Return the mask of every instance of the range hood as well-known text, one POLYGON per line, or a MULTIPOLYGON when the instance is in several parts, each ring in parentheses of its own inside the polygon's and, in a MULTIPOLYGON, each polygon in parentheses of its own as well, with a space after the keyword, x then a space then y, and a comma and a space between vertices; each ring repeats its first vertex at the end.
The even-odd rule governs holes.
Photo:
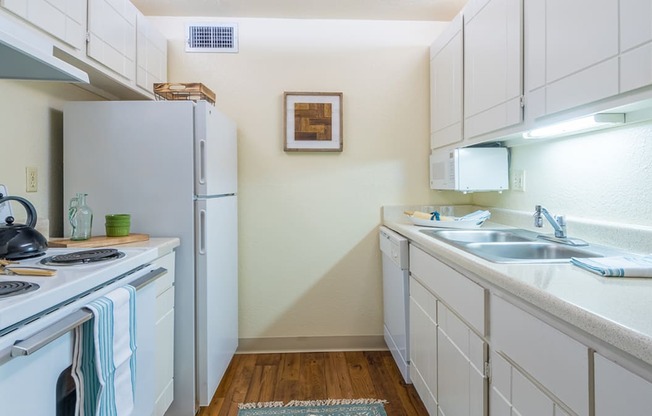
POLYGON ((44 37, 30 31, 26 28, 0 14, 0 79, 33 80, 71 82, 89 83, 89 77, 85 72, 53 56, 54 45, 44 37))

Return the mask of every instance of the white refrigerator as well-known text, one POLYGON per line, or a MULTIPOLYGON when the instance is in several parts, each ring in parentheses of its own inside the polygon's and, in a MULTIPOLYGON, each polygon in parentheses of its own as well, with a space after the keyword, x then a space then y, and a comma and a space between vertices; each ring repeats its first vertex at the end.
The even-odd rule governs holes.
POLYGON ((203 101, 115 101, 111 102, 70 102, 64 106, 64 199, 65 203, 78 192, 88 193, 87 202, 94 212, 92 235, 104 235, 104 214, 131 213, 131 233, 147 233, 153 237, 180 237, 181 244, 176 251, 174 387, 174 399, 166 415, 192 416, 199 407, 208 405, 237 347, 238 335, 237 141, 235 123, 214 107, 203 101))

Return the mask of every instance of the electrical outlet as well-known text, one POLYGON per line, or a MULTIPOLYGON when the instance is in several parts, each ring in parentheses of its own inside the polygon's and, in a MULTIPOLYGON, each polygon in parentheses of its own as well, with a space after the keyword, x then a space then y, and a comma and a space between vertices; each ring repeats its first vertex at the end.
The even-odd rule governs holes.
POLYGON ((26 167, 26 192, 38 192, 38 171, 36 167, 26 167))
POLYGON ((525 190, 525 171, 523 170, 516 170, 512 171, 512 176, 511 189, 515 191, 519 191, 524 192, 525 190))

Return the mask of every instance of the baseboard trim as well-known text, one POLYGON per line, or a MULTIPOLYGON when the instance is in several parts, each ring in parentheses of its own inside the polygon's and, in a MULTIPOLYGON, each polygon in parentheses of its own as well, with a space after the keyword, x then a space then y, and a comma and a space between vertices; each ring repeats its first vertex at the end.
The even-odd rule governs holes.
POLYGON ((378 351, 387 350, 388 348, 382 335, 375 336, 340 336, 318 337, 280 337, 258 338, 240 338, 236 354, 273 353, 310 352, 353 351, 378 351))

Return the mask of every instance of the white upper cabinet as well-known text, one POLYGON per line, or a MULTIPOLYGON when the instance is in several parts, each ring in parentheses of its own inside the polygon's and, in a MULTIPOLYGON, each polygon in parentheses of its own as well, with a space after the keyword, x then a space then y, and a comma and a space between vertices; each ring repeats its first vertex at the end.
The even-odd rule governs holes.
POLYGON ((0 4, 5 8, 39 28, 77 50, 83 50, 85 47, 86 36, 85 35, 86 27, 87 5, 86 0, 2 0, 0 4))
POLYGON ((452 20, 447 28, 430 47, 430 74, 431 148, 437 148, 462 141, 463 111, 463 14, 458 14, 456 18, 452 20))
POLYGON ((153 84, 167 81, 167 41, 154 27, 146 18, 142 13, 138 12, 137 19, 136 72, 136 84, 141 88, 151 93, 153 90, 153 84))
POLYGON ((464 11, 464 140, 470 139, 521 123, 523 119, 521 101, 523 87, 522 78, 522 0, 470 0, 464 11))
POLYGON ((620 2, 620 49, 621 53, 620 60, 620 84, 621 92, 629 91, 652 84, 652 2, 648 0, 629 0, 620 2))
POLYGON ((134 80, 136 69, 136 23, 138 11, 129 0, 88 0, 88 27, 89 37, 87 55, 127 80, 134 80))
POLYGON ((575 0, 571 2, 564 0, 525 0, 525 20, 527 100, 527 107, 528 118, 535 119, 541 116, 554 113, 598 100, 618 93, 618 0, 575 0))
POLYGON ((652 85, 652 3, 648 0, 575 0, 570 2, 565 0, 525 0, 525 25, 526 117, 528 121, 535 121, 541 117, 575 109, 573 116, 605 110, 650 97, 624 94, 652 85))

